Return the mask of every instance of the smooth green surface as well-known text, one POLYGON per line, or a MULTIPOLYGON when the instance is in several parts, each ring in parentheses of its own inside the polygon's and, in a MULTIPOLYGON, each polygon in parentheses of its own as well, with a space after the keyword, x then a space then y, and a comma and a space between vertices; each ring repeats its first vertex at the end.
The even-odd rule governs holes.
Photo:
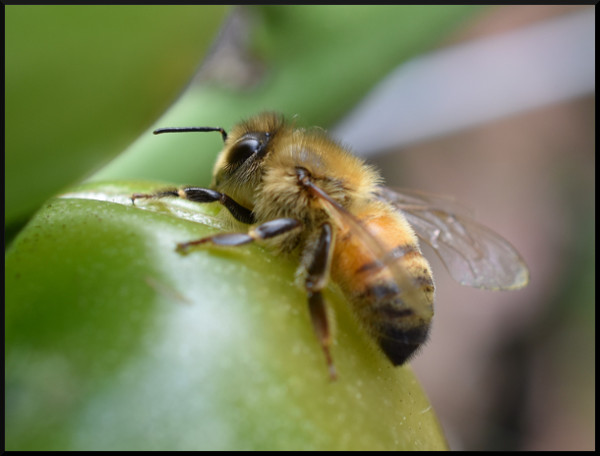
POLYGON ((174 200, 129 202, 131 191, 148 189, 146 184, 115 183, 89 186, 48 202, 9 250, 6 265, 6 448, 10 450, 66 449, 70 450, 249 449, 445 449, 445 443, 431 408, 409 368, 393 368, 355 321, 336 287, 329 287, 327 295, 336 329, 333 352, 340 379, 330 382, 325 361, 309 321, 305 293, 294 282, 294 262, 277 256, 256 245, 230 249, 203 249, 184 255, 175 252, 175 243, 215 233, 222 224, 218 208, 174 200))

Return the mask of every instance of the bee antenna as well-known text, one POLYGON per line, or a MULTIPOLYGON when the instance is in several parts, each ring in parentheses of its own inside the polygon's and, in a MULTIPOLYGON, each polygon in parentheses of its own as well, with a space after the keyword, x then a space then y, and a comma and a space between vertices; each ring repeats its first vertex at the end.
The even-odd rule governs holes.
POLYGON ((166 128, 160 128, 153 131, 153 134, 158 135, 156 134, 179 132, 209 132, 216 131, 220 132, 224 142, 226 141, 227 137, 227 132, 221 127, 168 127, 166 128))

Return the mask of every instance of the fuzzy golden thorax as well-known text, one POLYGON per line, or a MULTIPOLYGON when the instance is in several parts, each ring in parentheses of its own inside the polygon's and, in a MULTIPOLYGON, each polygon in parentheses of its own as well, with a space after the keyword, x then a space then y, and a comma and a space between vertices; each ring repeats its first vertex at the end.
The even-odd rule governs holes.
POLYGON ((266 113, 239 124, 232 130, 214 168, 213 188, 228 195, 241 204, 254 212, 257 222, 262 222, 281 217, 293 217, 305 223, 313 223, 323 215, 318 202, 298 179, 298 168, 304 168, 308 173, 312 182, 323 190, 332 198, 351 212, 368 203, 375 187, 381 180, 379 174, 360 159, 350 154, 335 142, 328 138, 323 130, 317 129, 308 130, 296 128, 284 122, 283 118, 275 114, 266 113))

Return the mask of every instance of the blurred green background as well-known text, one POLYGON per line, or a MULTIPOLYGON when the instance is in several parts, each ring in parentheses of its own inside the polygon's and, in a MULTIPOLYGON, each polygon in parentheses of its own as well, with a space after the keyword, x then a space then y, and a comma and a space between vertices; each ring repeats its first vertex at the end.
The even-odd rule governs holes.
POLYGON ((164 111, 188 82, 214 38, 227 12, 226 6, 144 6, 126 6, 6 5, 5 10, 5 93, 6 97, 5 144, 5 226, 12 235, 44 201, 65 187, 81 180, 124 149, 164 111))
MULTIPOLYGON (((9 240, 44 201, 62 189, 91 175, 128 146, 161 115, 189 81, 212 42, 229 9, 224 6, 26 6, 8 5, 6 9, 6 171, 5 226, 9 240)), ((232 90, 223 74, 209 75, 210 83, 197 84, 195 96, 184 99, 177 107, 179 114, 167 116, 166 121, 231 124, 262 109, 281 109, 287 112, 300 112, 311 124, 328 125, 352 107, 368 89, 399 62, 429 48, 474 10, 468 7, 404 8, 320 7, 269 7, 250 11, 253 29, 245 40, 252 58, 267 67, 252 90, 232 90), (398 29, 403 33, 402 40, 395 40, 398 29), (359 63, 360 71, 350 70, 359 63)), ((200 166, 192 172, 188 165, 177 166, 177 158, 165 159, 162 142, 153 141, 142 145, 140 153, 133 152, 96 178, 135 177, 202 181, 209 177, 210 166, 200 166)), ((246 69, 234 67, 225 74, 243 73, 246 69)), ((197 152, 204 138, 193 138, 197 152)), ((207 155, 207 163, 211 163, 213 156, 207 155)))

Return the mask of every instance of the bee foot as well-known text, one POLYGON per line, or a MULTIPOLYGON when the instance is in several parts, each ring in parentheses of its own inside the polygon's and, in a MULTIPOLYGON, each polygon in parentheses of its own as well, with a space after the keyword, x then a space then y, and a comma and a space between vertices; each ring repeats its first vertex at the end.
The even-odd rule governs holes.
POLYGON ((138 199, 145 198, 149 198, 153 196, 154 195, 147 194, 135 193, 133 194, 132 194, 130 198, 132 202, 132 205, 135 205, 135 200, 138 199))
POLYGON ((188 242, 184 243, 179 243, 176 245, 176 249, 175 249, 178 253, 185 254, 189 253, 189 251, 190 243, 186 243, 188 242))

